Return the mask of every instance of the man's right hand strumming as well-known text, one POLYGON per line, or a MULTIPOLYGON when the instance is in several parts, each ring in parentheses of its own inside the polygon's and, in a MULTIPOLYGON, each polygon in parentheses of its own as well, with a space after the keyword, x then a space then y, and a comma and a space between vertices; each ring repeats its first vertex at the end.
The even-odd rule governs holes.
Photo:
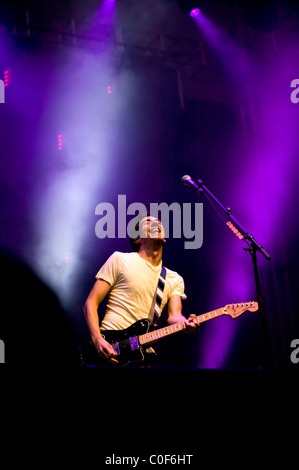
POLYGON ((118 355, 113 348, 110 343, 109 343, 102 337, 98 337, 92 340, 100 357, 104 359, 106 361, 112 364, 118 364, 119 362, 116 358, 118 355))
POLYGON ((98 308, 100 304, 108 293, 110 289, 110 285, 106 282, 102 280, 97 280, 94 285, 86 301, 83 309, 85 318, 90 332, 93 343, 100 357, 105 360, 105 361, 115 365, 119 363, 115 357, 118 355, 110 344, 105 340, 101 334, 99 325, 98 308))

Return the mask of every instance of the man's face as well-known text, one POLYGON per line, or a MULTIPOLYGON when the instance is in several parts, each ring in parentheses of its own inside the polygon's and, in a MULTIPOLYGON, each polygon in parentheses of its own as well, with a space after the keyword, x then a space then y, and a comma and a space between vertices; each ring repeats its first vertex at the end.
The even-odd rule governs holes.
POLYGON ((164 240, 165 236, 165 232, 162 223, 157 218, 150 216, 143 218, 139 223, 139 228, 140 238, 160 238, 164 240))

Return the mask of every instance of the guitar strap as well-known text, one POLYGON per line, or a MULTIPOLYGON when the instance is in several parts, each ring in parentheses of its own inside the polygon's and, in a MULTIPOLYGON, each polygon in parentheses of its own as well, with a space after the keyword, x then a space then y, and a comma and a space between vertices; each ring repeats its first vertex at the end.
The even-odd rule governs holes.
POLYGON ((154 311, 153 323, 155 327, 158 325, 158 321, 160 316, 163 294, 164 289, 166 280, 166 268, 162 265, 157 287, 155 304, 154 311))

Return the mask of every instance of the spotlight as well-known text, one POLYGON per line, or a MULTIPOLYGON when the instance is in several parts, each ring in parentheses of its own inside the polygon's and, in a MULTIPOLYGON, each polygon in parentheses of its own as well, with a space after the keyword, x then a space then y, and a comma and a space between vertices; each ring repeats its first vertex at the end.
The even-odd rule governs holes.
POLYGON ((116 90, 116 84, 113 82, 112 84, 106 87, 108 95, 109 94, 110 94, 116 90))
POLYGON ((69 256, 67 251, 64 253, 65 257, 65 264, 69 264, 69 256))
POLYGON ((193 17, 192 18, 197 16, 200 12, 199 8, 195 8, 191 10, 189 15, 191 16, 189 17, 193 17))
POLYGON ((178 3, 181 10, 188 16, 192 18, 196 17, 200 12, 200 1, 198 0, 178 0, 178 3))
POLYGON ((64 146, 64 135, 65 134, 61 133, 59 134, 58 135, 58 150, 61 151, 64 146))
POLYGON ((11 71, 10 69, 6 69, 4 72, 4 84, 6 88, 11 82, 11 71))

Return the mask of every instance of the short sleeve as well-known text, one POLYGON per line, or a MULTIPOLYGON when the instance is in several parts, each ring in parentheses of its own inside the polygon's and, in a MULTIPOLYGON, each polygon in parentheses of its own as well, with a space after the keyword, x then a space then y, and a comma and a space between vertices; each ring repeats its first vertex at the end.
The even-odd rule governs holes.
POLYGON ((173 284, 171 286, 170 297, 174 295, 179 295, 182 299, 186 299, 187 297, 184 291, 185 291, 185 286, 183 278, 179 275, 177 275, 171 284, 173 284))
POLYGON ((120 260, 118 254, 118 252, 114 252, 107 260, 97 273, 95 277, 97 278, 95 279, 101 279, 107 282, 112 286, 116 283, 117 280, 119 275, 120 269, 119 270, 120 260))

